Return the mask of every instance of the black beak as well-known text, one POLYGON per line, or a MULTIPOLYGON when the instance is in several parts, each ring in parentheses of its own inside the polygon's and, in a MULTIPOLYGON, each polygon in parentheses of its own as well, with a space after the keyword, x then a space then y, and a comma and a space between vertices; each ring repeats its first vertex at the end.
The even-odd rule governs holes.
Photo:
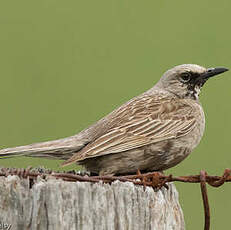
POLYGON ((204 74, 203 73, 201 77, 205 80, 209 79, 209 78, 220 74, 225 72, 229 70, 229 69, 222 67, 218 67, 214 68, 208 68, 206 72, 204 74))

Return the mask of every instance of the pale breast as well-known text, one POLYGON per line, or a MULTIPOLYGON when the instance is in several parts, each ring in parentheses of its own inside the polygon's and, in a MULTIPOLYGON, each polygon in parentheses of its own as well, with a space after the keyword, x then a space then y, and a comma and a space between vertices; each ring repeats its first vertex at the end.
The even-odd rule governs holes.
POLYGON ((204 133, 205 127, 205 117, 204 112, 202 107, 199 103, 195 103, 196 110, 198 114, 197 121, 197 125, 195 129, 195 130, 192 135, 194 135, 194 146, 193 144, 192 148, 195 148, 199 143, 204 133))
POLYGON ((191 153, 193 149, 197 147, 201 140, 204 132, 205 126, 205 116, 202 108, 200 104, 195 102, 194 102, 190 105, 192 105, 194 109, 194 115, 196 119, 196 124, 193 130, 190 131, 187 135, 177 138, 174 142, 175 147, 182 148, 186 148, 189 150, 188 155, 190 151, 191 153))

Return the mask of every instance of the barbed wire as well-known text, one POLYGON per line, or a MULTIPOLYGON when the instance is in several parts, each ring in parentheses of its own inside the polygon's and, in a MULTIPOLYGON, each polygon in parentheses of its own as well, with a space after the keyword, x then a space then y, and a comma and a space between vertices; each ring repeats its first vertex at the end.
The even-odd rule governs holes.
POLYGON ((194 183, 200 183, 201 192, 202 196, 204 211, 205 224, 204 225, 204 230, 210 230, 210 211, 208 197, 207 188, 206 183, 213 187, 218 187, 222 186, 226 182, 231 182, 231 169, 225 169, 222 176, 209 176, 205 170, 201 170, 199 175, 180 176, 166 175, 159 172, 153 172, 141 174, 139 170, 136 175, 116 176, 93 176, 77 174, 74 171, 65 173, 63 172, 56 172, 49 170, 47 170, 40 172, 33 171, 32 167, 28 167, 27 169, 4 168, 0 168, 0 176, 16 175, 22 178, 29 178, 32 186, 35 179, 39 176, 44 179, 45 179, 51 176, 57 179, 61 179, 65 181, 76 182, 76 181, 83 182, 89 182, 96 183, 101 181, 105 183, 111 183, 114 181, 118 180, 122 182, 131 182, 136 185, 141 185, 145 189, 147 186, 155 189, 159 189, 164 186, 167 190, 168 188, 167 182, 175 182, 194 183))

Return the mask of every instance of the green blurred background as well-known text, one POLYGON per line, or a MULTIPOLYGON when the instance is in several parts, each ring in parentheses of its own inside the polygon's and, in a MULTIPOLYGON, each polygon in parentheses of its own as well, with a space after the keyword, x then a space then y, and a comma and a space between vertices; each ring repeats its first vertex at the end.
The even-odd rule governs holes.
MULTIPOLYGON (((71 0, 67 1, 55 0, 42 0, 38 1, 24 0, 0 1, 0 102, 1 106, 0 121, 0 143, 2 148, 55 139, 72 135, 96 121, 130 98, 141 93, 154 85, 165 70, 175 65, 185 63, 194 63, 210 67, 220 66, 231 67, 231 39, 230 20, 231 2, 227 0, 184 1, 186 0, 170 1, 110 0, 71 0)), ((201 100, 205 110, 207 123, 204 137, 198 148, 181 164, 167 172, 176 175, 198 174, 201 169, 206 169, 209 174, 221 174, 224 168, 230 167, 231 162, 230 149, 230 120, 231 110, 230 105, 231 95, 230 91, 231 79, 230 72, 209 81, 205 86, 201 95, 201 100)), ((203 229, 203 211, 199 184, 184 184, 176 183, 185 217, 187 230, 203 229)), ((209 195, 212 219, 212 229, 229 229, 229 223, 231 203, 230 195, 231 185, 227 184, 220 188, 209 188, 209 195)), ((10 167, 43 166, 58 169, 61 162, 41 159, 21 158, 0 160, 0 165, 10 167)))

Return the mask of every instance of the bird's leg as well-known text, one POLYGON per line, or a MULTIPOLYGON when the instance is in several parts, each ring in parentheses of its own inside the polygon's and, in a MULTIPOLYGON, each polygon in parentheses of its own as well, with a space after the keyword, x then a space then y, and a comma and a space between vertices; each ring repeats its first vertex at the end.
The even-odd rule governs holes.
POLYGON ((144 190, 145 192, 146 187, 147 183, 146 185, 147 179, 142 173, 141 173, 139 169, 137 171, 137 176, 138 174, 139 178, 141 181, 143 185, 144 190))

